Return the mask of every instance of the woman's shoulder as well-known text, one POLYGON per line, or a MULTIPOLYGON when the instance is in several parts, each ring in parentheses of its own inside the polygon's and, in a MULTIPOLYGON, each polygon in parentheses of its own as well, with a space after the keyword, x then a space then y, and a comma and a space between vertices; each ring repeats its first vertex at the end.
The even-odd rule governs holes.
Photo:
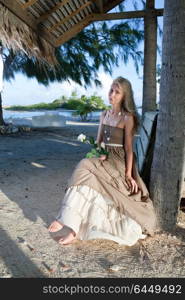
POLYGON ((126 127, 133 127, 134 125, 134 121, 135 123, 134 119, 134 115, 130 112, 126 112, 124 116, 125 126, 126 127))
POLYGON ((109 109, 104 109, 102 112, 102 114, 106 114, 108 110, 109 109))
POLYGON ((133 113, 129 112, 124 112, 124 116, 126 120, 130 120, 134 118, 134 117, 133 113))
POLYGON ((124 110, 124 114, 128 116, 132 116, 134 114, 130 112, 124 110))

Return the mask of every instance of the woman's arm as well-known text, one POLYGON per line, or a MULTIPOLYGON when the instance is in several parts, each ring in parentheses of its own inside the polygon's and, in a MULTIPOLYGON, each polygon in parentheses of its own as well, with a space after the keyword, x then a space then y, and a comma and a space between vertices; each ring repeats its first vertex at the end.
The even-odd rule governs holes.
POLYGON ((132 178, 133 154, 133 139, 134 133, 133 135, 134 123, 134 119, 132 115, 130 115, 126 117, 125 128, 125 144, 124 149, 125 147, 126 162, 126 166, 125 175, 127 183, 133 194, 133 192, 136 192, 137 194, 138 188, 136 181, 132 178))
POLYGON ((125 121, 126 121, 125 124, 125 146, 126 162, 126 175, 127 175, 131 176, 132 174, 133 156, 133 133, 134 123, 134 119, 132 115, 128 115, 130 116, 126 116, 125 121))
POLYGON ((105 113, 105 112, 104 110, 101 114, 100 119, 98 130, 97 136, 96 140, 99 145, 101 143, 103 138, 102 133, 102 126, 105 113))

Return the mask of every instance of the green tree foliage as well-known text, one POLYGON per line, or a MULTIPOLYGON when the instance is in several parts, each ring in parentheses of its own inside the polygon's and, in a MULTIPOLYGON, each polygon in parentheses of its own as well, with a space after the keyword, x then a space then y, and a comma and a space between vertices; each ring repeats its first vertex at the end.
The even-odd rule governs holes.
POLYGON ((161 73, 161 65, 159 64, 157 64, 156 76, 157 78, 156 77, 157 83, 160 83, 161 73))
POLYGON ((62 95, 59 99, 54 100, 52 103, 54 105, 56 105, 56 107, 62 107, 63 104, 67 102, 67 100, 68 100, 66 96, 62 95))
POLYGON ((81 85, 88 87, 93 81, 97 86, 101 85, 97 73, 100 67, 103 67, 104 71, 112 74, 113 66, 118 66, 120 59, 127 63, 130 56, 133 59, 136 67, 136 71, 138 71, 138 64, 142 58, 142 52, 137 50, 138 45, 143 38, 143 31, 132 28, 129 24, 129 22, 122 22, 122 23, 109 26, 109 22, 98 22, 95 24, 91 24, 76 36, 60 47, 56 48, 56 56, 59 64, 54 68, 47 65, 39 64, 35 58, 30 58, 22 53, 16 54, 11 51, 7 51, 4 54, 5 65, 4 76, 6 80, 14 79, 16 73, 21 72, 30 78, 35 77, 38 81, 40 83, 46 86, 55 81, 67 81, 72 80, 81 85))
POLYGON ((79 103, 76 109, 76 112, 74 112, 74 115, 78 115, 81 117, 82 121, 86 121, 89 114, 90 114, 95 111, 101 110, 106 108, 106 106, 103 101, 102 98, 98 97, 99 96, 94 95, 90 97, 85 97, 84 94, 78 102, 79 103))
POLYGON ((89 97, 83 95, 80 97, 76 96, 78 95, 72 92, 72 94, 70 98, 61 105, 61 108, 70 109, 70 110, 74 110, 76 111, 72 114, 75 115, 79 115, 83 121, 87 120, 88 115, 95 111, 98 111, 106 108, 107 107, 104 103, 103 99, 100 97, 96 95, 93 95, 89 97))

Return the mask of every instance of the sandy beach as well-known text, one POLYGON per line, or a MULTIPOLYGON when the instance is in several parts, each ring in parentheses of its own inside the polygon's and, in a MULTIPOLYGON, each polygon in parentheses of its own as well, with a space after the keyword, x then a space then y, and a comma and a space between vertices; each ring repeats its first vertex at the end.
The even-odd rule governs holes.
POLYGON ((75 166, 85 155, 90 147, 77 141, 77 136, 81 133, 96 137, 98 127, 98 123, 83 123, 70 121, 64 128, 31 129, 31 131, 0 136, 0 216, 1 222, 0 233, 0 277, 29 278, 67 278, 119 277, 123 278, 146 277, 168 277, 172 278, 185 277, 185 258, 184 254, 185 244, 185 214, 180 210, 177 229, 171 234, 163 233, 139 242, 133 247, 121 246, 112 241, 106 240, 76 241, 72 244, 67 246, 60 246, 53 240, 48 232, 47 228, 56 215, 65 192, 66 184, 73 171, 75 166))

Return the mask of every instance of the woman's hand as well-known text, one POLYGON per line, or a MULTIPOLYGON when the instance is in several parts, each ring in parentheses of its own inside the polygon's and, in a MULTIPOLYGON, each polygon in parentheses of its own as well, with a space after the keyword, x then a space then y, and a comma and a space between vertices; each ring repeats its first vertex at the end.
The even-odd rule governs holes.
POLYGON ((138 192, 138 186, 136 182, 131 175, 126 175, 125 178, 126 182, 128 186, 129 190, 131 190, 131 194, 139 193, 138 192))

